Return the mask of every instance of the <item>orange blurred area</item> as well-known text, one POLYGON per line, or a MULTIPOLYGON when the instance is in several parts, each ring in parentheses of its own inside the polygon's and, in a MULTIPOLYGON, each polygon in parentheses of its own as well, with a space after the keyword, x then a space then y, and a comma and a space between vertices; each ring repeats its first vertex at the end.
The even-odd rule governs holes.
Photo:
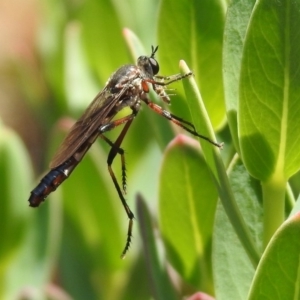
POLYGON ((33 98, 41 96, 43 88, 43 81, 40 73, 39 62, 36 49, 36 36, 41 8, 36 0, 29 0, 25 1, 19 0, 12 0, 10 1, 0 1, 0 102, 0 117, 5 126, 9 127, 18 132, 31 154, 33 160, 38 161, 41 154, 39 147, 42 137, 40 126, 36 126, 36 116, 30 109, 29 105, 33 98))
POLYGON ((33 0, 24 1, 20 0, 14 0, 10 1, 0 1, 0 41, 1 45, 0 52, 0 58, 1 66, 9 59, 32 59, 35 30, 37 23, 37 16, 38 10, 37 1, 33 0))

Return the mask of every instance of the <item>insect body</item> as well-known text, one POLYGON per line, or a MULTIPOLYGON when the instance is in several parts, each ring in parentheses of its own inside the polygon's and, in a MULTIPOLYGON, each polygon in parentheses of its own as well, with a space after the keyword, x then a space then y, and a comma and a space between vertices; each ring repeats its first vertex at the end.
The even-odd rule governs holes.
POLYGON ((165 87, 174 82, 182 79, 193 74, 191 73, 174 75, 167 77, 157 76, 159 69, 158 62, 153 58, 158 48, 152 48, 152 52, 150 57, 146 56, 140 56, 137 61, 137 65, 125 65, 119 68, 109 79, 104 88, 95 98, 78 121, 73 126, 53 158, 50 164, 51 171, 43 177, 38 185, 31 193, 29 200, 30 206, 36 207, 65 180, 66 180, 84 156, 96 139, 99 136, 111 146, 107 161, 108 169, 120 199, 129 219, 129 224, 126 244, 121 256, 124 257, 129 248, 131 242, 132 230, 134 215, 131 211, 123 195, 126 188, 126 180, 124 151, 121 147, 122 142, 133 120, 139 111, 142 101, 154 111, 181 127, 195 136, 205 139, 217 147, 221 147, 221 145, 198 133, 192 123, 186 121, 170 113, 148 99, 149 84, 157 94, 164 102, 169 103, 170 99, 168 95, 165 91, 165 87), (111 166, 117 154, 121 155, 122 165, 122 189, 121 188, 115 176, 111 166), (115 142, 111 141, 103 134, 122 124, 125 125, 115 142), (116 120, 112 120, 120 110, 128 106, 133 112, 129 115, 116 120))

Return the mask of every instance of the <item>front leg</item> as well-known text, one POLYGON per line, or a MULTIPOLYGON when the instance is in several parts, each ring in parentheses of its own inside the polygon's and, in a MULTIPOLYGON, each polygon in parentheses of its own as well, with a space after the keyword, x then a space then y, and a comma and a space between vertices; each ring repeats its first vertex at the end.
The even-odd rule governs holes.
POLYGON ((154 80, 148 82, 151 82, 154 90, 157 95, 165 102, 168 104, 170 104, 170 94, 169 96, 166 92, 166 86, 167 86, 172 83, 183 79, 192 75, 194 74, 191 72, 184 74, 177 74, 169 76, 156 76, 155 75, 154 80))

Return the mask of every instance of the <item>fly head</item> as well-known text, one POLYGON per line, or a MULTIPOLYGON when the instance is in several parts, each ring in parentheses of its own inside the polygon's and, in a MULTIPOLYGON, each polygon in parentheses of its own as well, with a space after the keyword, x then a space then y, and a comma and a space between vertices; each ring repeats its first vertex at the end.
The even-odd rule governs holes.
POLYGON ((152 52, 150 57, 146 56, 140 56, 137 61, 137 65, 147 76, 151 78, 159 73, 159 65, 154 56, 158 49, 158 46, 154 48, 152 45, 152 52))

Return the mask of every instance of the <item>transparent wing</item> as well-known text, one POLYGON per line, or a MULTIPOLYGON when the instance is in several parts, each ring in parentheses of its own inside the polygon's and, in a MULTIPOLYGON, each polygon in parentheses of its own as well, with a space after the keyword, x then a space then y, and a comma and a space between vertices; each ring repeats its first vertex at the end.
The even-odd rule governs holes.
POLYGON ((104 88, 95 98, 80 118, 72 127, 56 153, 53 158, 50 164, 51 169, 55 168, 63 163, 76 153, 80 147, 84 145, 89 139, 95 135, 99 127, 107 123, 115 116, 118 111, 117 109, 114 109, 117 102, 119 101, 126 91, 126 88, 124 88, 117 93, 112 94, 108 88, 104 88))

